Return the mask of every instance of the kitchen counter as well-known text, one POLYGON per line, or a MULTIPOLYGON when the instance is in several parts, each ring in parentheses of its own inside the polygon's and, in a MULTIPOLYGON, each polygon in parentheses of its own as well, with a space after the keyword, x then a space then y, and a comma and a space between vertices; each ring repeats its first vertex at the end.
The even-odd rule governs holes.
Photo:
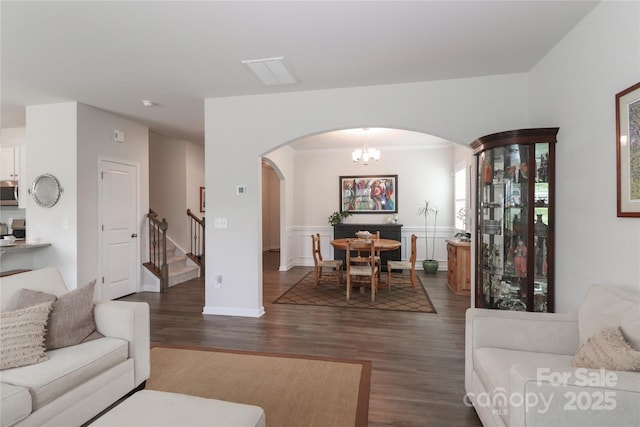
POLYGON ((0 256, 6 253, 15 253, 23 251, 42 248, 51 246, 51 243, 28 243, 25 241, 17 240, 13 245, 9 246, 0 246, 0 256))

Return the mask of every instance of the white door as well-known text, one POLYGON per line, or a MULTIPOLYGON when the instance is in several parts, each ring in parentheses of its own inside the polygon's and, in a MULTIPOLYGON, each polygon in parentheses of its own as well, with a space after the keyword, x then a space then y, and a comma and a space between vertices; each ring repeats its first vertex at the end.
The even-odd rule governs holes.
POLYGON ((101 232, 100 257, 100 264, 101 280, 99 280, 100 294, 100 299, 113 299, 136 292, 138 287, 139 250, 138 227, 138 190, 137 167, 134 165, 102 160, 99 181, 101 232))

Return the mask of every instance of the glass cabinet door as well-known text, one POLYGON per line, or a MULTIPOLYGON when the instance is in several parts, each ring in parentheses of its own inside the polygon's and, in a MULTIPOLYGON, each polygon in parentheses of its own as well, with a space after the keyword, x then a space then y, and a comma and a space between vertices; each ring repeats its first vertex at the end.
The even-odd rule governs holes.
POLYGON ((471 145, 476 149, 478 177, 477 181, 476 276, 476 306, 485 308, 544 312, 553 310, 552 291, 552 234, 550 226, 553 220, 552 201, 553 190, 551 184, 555 136, 542 137, 542 142, 534 142, 527 137, 522 144, 513 133, 523 131, 510 131, 496 143, 496 134, 477 140, 471 145))

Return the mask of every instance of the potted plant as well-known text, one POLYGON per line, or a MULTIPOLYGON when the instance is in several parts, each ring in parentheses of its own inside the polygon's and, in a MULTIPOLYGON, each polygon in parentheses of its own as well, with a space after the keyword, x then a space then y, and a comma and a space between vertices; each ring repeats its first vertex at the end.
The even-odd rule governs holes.
POLYGON ((437 272, 439 265, 438 261, 434 259, 435 255, 435 241, 437 218, 439 210, 435 207, 430 206, 429 202, 425 199, 424 205, 419 209, 417 214, 424 217, 425 237, 426 235, 425 246, 427 257, 423 262, 423 268, 426 274, 434 274, 437 272), (431 256, 429 256, 428 243, 428 218, 431 213, 434 217, 434 222, 432 240, 432 247, 431 256))
POLYGON ((347 211, 334 211, 328 218, 329 223, 332 225, 336 225, 342 223, 343 219, 347 218, 347 217, 351 216, 351 213, 347 211))
POLYGON ((467 222, 469 218, 466 208, 462 207, 464 208, 460 208, 456 214, 456 218, 462 223, 463 229, 455 234, 455 237, 460 239, 462 241, 470 241, 471 235, 470 233, 466 231, 467 226, 467 222))

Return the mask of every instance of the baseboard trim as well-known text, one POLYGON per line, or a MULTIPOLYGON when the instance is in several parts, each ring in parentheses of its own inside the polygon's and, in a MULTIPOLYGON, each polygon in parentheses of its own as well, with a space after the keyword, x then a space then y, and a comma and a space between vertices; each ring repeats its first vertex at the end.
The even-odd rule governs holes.
POLYGON ((231 316, 250 317, 257 318, 261 317, 266 313, 263 306, 256 309, 233 308, 227 307, 217 307, 205 306, 203 309, 203 314, 207 315, 218 315, 231 316))

